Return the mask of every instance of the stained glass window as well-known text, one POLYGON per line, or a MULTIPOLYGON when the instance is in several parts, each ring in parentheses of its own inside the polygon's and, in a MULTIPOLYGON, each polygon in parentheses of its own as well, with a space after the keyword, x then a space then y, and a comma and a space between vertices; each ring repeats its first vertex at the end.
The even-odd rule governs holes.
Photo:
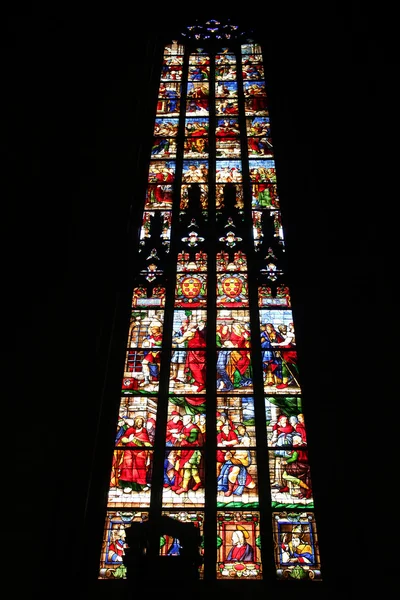
MULTIPOLYGON (((138 243, 139 273, 133 282, 131 318, 127 335, 123 378, 98 579, 126 579, 125 555, 127 530, 135 523, 147 523, 150 513, 166 516, 199 529, 201 540, 199 578, 250 581, 265 578, 265 564, 273 561, 276 580, 321 580, 320 559, 301 385, 289 283, 287 279, 285 237, 269 112, 263 49, 234 28, 215 21, 186 29, 181 40, 165 45, 154 112, 153 138, 138 243)), ((180 556, 181 540, 167 532, 160 532, 160 557, 180 556)))

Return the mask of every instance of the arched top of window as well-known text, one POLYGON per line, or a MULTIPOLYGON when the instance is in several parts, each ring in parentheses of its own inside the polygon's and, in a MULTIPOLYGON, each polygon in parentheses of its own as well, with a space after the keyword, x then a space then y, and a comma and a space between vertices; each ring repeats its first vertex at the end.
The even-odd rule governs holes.
POLYGON ((242 41, 251 35, 249 31, 245 31, 229 19, 223 20, 212 19, 205 21, 201 21, 196 18, 195 22, 185 27, 181 34, 183 40, 207 42, 214 41, 226 41, 230 43, 238 40, 242 41))

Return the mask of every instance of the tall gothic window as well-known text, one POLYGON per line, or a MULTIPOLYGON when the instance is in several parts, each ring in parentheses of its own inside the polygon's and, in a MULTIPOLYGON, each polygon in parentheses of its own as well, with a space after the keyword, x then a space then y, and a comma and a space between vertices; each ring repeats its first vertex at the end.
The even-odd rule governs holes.
MULTIPOLYGON (((148 164, 147 184, 137 245, 138 272, 132 284, 131 320, 126 337, 126 352, 99 570, 99 579, 125 579, 127 570, 123 561, 128 527, 162 515, 196 525, 201 540, 199 578, 210 580, 259 580, 266 577, 267 565, 273 564, 275 579, 321 579, 319 550, 302 393, 286 259, 284 226, 270 125, 263 49, 233 25, 211 21, 187 28, 180 39, 165 46, 154 113, 153 141, 148 164)), ((180 553, 181 541, 168 531, 160 532, 159 556, 165 561, 180 553)))

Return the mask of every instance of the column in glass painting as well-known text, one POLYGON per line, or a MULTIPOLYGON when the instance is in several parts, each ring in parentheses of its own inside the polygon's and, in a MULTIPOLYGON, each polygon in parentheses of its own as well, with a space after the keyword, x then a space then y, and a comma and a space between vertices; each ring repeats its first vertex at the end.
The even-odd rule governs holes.
MULTIPOLYGON (((207 255, 205 251, 207 240, 209 130, 208 101, 209 56, 198 49, 189 56, 188 85, 188 96, 184 125, 184 145, 179 220, 173 232, 181 243, 176 262, 176 278, 172 333, 172 349, 168 395, 162 502, 163 515, 198 528, 200 539, 203 534, 205 495, 204 453, 206 430, 206 343, 207 321, 207 255)), ((181 538, 166 535, 162 540, 161 555, 180 556, 181 538)), ((203 565, 199 563, 199 574, 203 577, 203 565)))
POLYGON ((285 265, 285 251, 272 140, 271 136, 261 51, 258 45, 242 45, 244 92, 246 99, 246 129, 252 204, 254 248, 261 255, 258 292, 259 320, 262 357, 262 365, 271 496, 271 507, 280 511, 273 513, 273 529, 277 578, 316 579, 320 577, 318 548, 315 523, 313 513, 304 511, 314 508, 310 466, 308 458, 306 429, 302 405, 300 378, 297 360, 295 329, 289 288, 284 281, 285 265))
POLYGON ((225 509, 217 514, 217 578, 245 577, 252 579, 261 577, 261 559, 259 549, 259 513, 253 509, 258 508, 258 489, 253 388, 253 377, 251 359, 251 323, 249 310, 246 255, 243 251, 243 239, 241 235, 244 226, 242 169, 236 74, 236 56, 224 48, 215 56, 216 128, 216 223, 218 252, 216 257, 217 353, 216 363, 217 399, 217 462, 216 466, 217 488, 217 509, 225 509))

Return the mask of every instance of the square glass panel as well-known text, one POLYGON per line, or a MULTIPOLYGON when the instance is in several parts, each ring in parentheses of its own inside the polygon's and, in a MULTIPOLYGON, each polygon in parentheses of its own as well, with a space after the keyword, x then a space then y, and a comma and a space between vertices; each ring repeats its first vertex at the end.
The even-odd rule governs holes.
POLYGON ((275 562, 277 575, 279 579, 290 580, 312 580, 317 581, 321 579, 319 547, 314 514, 311 512, 292 513, 287 516, 277 512, 273 514, 273 526, 275 562))
POLYGON ((104 530, 102 547, 100 559, 100 567, 98 579, 110 580, 113 579, 127 579, 127 570, 123 562, 123 558, 127 547, 127 533, 132 524, 141 524, 148 519, 148 512, 125 510, 119 510, 117 511, 107 511, 106 520, 104 530))
POLYGON ((208 161, 203 160, 191 160, 183 162, 182 181, 184 183, 208 183, 208 161))
POLYGON ((178 371, 182 377, 176 377, 176 367, 172 362, 170 365, 169 393, 177 395, 182 394, 195 394, 200 393, 205 394, 206 390, 206 359, 204 329, 200 329, 201 325, 200 323, 189 342, 188 349, 182 350, 180 356, 181 363, 178 367, 178 371))
POLYGON ((240 160, 216 160, 216 183, 242 183, 242 164, 240 160))
MULTIPOLYGON (((176 511, 164 511, 162 515, 164 519, 168 519, 168 527, 164 527, 168 533, 162 532, 160 543, 160 556, 173 557, 180 556, 185 545, 186 535, 191 542, 196 536, 193 535, 193 528, 198 531, 199 564, 198 569, 199 580, 204 578, 204 571, 203 556, 204 552, 202 547, 204 516, 203 511, 181 510, 176 511), (171 519, 177 521, 176 526, 170 523, 171 519), (184 527, 190 528, 187 535, 184 527), (182 531, 181 537, 179 537, 181 529, 182 531)), ((168 579, 179 579, 180 571, 182 567, 180 563, 175 564, 169 560, 166 566, 168 579)))
POLYGON ((110 480, 110 484, 108 496, 108 503, 110 506, 123 508, 138 507, 150 507, 150 488, 152 475, 153 459, 153 451, 149 450, 147 446, 138 447, 141 443, 139 439, 134 439, 125 445, 124 449, 114 451, 110 480))
POLYGON ((220 508, 226 506, 230 508, 247 509, 258 508, 259 497, 258 496, 258 482, 257 471, 256 452, 244 446, 242 446, 242 442, 237 445, 228 449, 219 448, 217 451, 217 507, 220 508))
POLYGON ((145 428, 147 433, 147 437, 141 434, 144 442, 149 442, 152 447, 154 443, 157 413, 157 408, 158 398, 147 396, 123 396, 120 403, 116 437, 115 442, 115 446, 126 446, 132 433, 129 429, 134 428, 136 434, 141 422, 137 420, 143 419, 145 428))
POLYGON ((216 384, 218 393, 222 394, 226 393, 253 394, 253 378, 251 358, 251 352, 250 348, 238 349, 235 348, 227 349, 229 342, 225 342, 221 349, 217 352, 216 369, 216 384))
POLYGON ((227 98, 225 99, 216 99, 215 104, 216 116, 235 116, 239 114, 238 100, 234 98, 227 98))
POLYGON ((150 162, 148 177, 148 182, 151 183, 160 185, 169 184, 173 183, 175 178, 176 162, 174 161, 154 160, 150 162))
POLYGON ((256 445, 255 428, 254 397, 249 396, 228 395, 224 396, 217 396, 217 424, 217 448, 229 448, 238 446, 241 444, 245 447, 251 447, 256 445))
POLYGON ((217 273, 217 308, 242 308, 249 306, 248 293, 247 273, 217 273))
POLYGON ((162 496, 162 504, 163 508, 196 507, 204 507, 205 497, 204 480, 205 482, 204 465, 204 453, 199 447, 193 446, 185 446, 169 448, 165 453, 164 466, 164 480, 162 496))
POLYGON ((258 512, 252 511, 225 511, 217 513, 217 579, 262 579, 260 527, 260 516, 258 512))

